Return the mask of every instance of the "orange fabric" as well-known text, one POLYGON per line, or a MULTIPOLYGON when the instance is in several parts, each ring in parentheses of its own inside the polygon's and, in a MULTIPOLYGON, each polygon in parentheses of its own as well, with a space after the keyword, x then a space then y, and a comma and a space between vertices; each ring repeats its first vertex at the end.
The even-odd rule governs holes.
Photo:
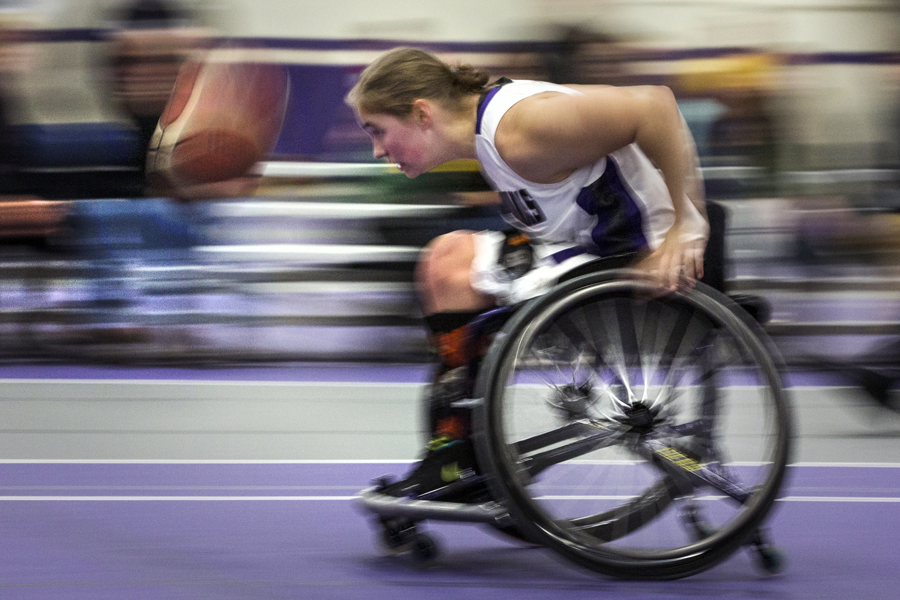
POLYGON ((507 238, 506 245, 513 246, 517 246, 528 243, 531 239, 525 234, 520 234, 507 238))
POLYGON ((466 437, 468 428, 461 418, 457 416, 451 416, 438 421, 436 425, 435 438, 459 439, 466 437))
POLYGON ((451 369, 467 365, 472 359, 482 357, 486 351, 489 339, 479 339, 472 343, 468 326, 464 326, 445 333, 432 333, 432 341, 435 346, 440 357, 445 365, 451 369))
POLYGON ((470 359, 467 355, 468 337, 468 327, 463 326, 446 333, 434 333, 433 340, 438 353, 445 365, 451 368, 455 368, 466 365, 470 359))

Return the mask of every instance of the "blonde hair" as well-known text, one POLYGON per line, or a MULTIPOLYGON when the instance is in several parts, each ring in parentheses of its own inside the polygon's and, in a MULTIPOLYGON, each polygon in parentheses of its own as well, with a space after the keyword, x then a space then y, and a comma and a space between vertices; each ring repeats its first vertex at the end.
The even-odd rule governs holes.
POLYGON ((400 117, 410 115, 414 100, 421 99, 436 101, 449 110, 462 110, 465 106, 463 100, 469 95, 481 93, 489 78, 487 72, 468 65, 449 65, 430 53, 416 48, 400 47, 389 51, 378 58, 363 71, 358 80, 345 99, 348 104, 359 112, 374 114, 387 114, 400 117))

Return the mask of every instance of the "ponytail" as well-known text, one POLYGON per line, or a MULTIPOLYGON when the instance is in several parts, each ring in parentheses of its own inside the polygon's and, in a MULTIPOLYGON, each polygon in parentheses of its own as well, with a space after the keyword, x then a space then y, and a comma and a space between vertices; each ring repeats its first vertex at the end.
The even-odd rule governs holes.
POLYGON ((467 64, 463 64, 449 67, 452 84, 465 94, 480 94, 489 80, 489 76, 487 72, 467 64))
POLYGON ((382 113, 402 117, 409 115, 414 101, 418 99, 426 99, 439 102, 448 110, 464 110, 466 97, 480 94, 489 79, 488 72, 468 65, 449 65, 430 53, 416 48, 400 47, 385 53, 366 68, 355 85, 347 95, 346 102, 358 111, 376 114, 382 113))

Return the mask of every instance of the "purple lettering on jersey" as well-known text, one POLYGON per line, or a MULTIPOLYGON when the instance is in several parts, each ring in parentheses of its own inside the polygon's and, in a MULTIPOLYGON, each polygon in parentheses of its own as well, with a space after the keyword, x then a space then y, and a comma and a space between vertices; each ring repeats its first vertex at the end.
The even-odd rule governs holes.
POLYGON ((598 221, 591 233, 591 239, 597 247, 601 256, 610 256, 636 252, 647 248, 648 244, 642 228, 643 216, 636 202, 622 180, 614 160, 608 156, 606 168, 600 178, 581 190, 576 201, 579 207, 587 213, 598 217, 598 221))

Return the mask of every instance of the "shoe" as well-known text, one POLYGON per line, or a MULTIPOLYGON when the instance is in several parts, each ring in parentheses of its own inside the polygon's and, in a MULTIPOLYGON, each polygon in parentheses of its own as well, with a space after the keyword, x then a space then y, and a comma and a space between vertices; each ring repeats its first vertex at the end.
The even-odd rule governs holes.
POLYGON ((383 494, 406 498, 455 502, 463 502, 486 489, 477 467, 473 445, 470 439, 440 436, 428 443, 426 455, 402 480, 390 484, 379 490, 383 494))

